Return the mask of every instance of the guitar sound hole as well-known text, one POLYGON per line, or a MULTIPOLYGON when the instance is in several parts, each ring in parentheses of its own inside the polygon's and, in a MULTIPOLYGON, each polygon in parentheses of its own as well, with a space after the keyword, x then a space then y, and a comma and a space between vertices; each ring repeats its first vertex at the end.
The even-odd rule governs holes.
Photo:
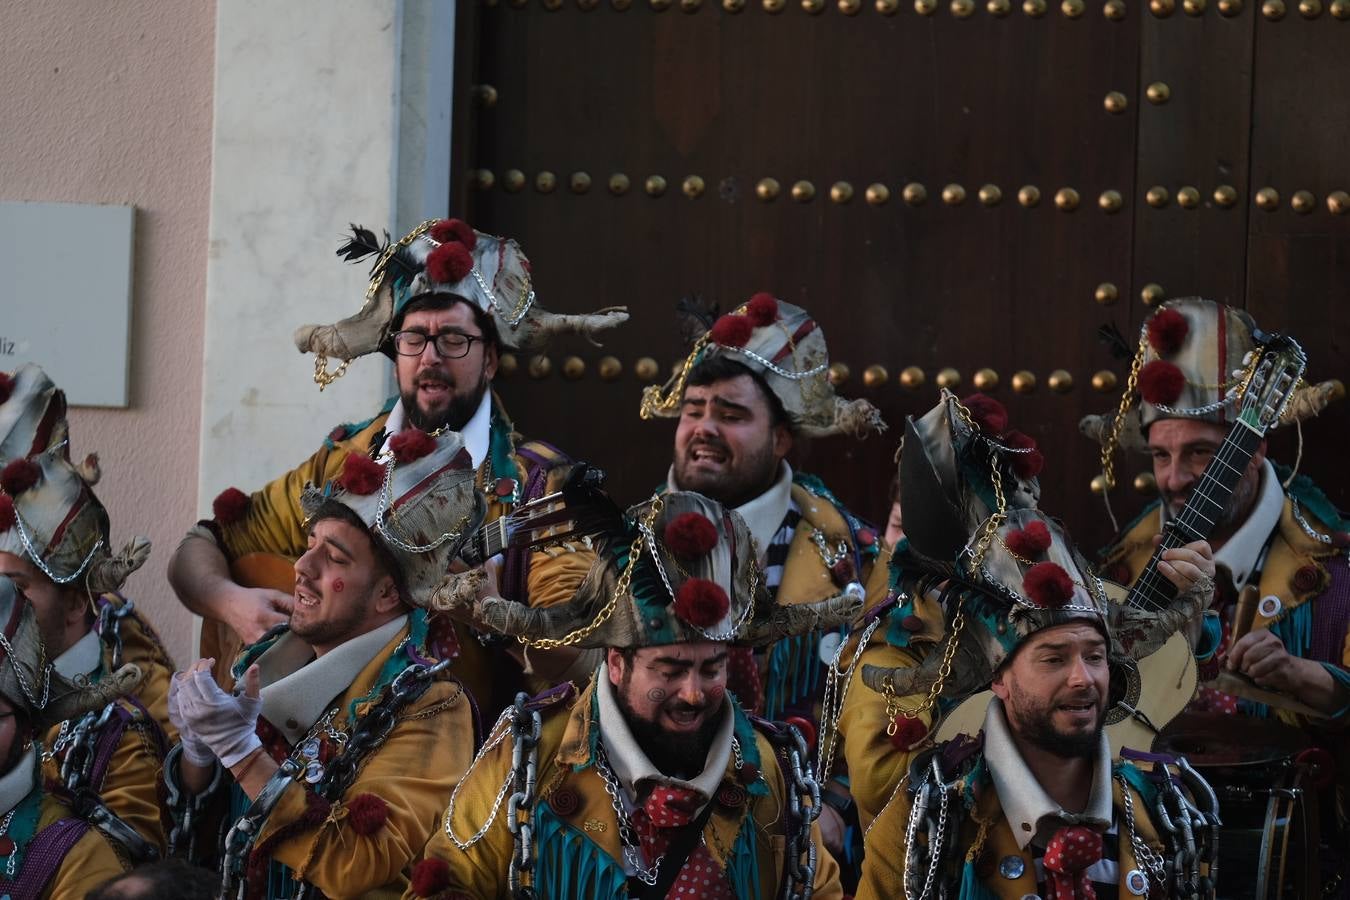
POLYGON ((1113 660, 1111 664, 1111 689, 1110 704, 1104 724, 1108 726, 1119 723, 1131 714, 1119 704, 1123 702, 1132 709, 1137 708, 1142 688, 1141 678, 1137 667, 1132 660, 1113 660))

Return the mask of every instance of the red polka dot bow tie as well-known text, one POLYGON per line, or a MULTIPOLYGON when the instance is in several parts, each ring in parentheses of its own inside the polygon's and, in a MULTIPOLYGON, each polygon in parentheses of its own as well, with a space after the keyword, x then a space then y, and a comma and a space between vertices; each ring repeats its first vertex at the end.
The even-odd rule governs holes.
POLYGON ((1087 869, 1102 858, 1103 842, 1100 834, 1084 826, 1067 826, 1059 829, 1050 839, 1042 862, 1047 875, 1047 900, 1096 900, 1096 892, 1087 874, 1087 869))
POLYGON ((697 791, 687 788, 655 785, 643 804, 643 808, 652 826, 656 828, 675 828, 684 826, 693 821, 701 803, 702 797, 697 791))

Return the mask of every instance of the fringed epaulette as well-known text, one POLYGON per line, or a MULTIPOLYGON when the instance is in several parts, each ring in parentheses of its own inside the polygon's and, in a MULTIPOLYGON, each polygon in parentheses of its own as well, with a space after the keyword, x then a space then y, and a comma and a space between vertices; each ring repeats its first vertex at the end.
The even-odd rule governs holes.
POLYGON ((537 896, 553 898, 590 897, 620 897, 626 894, 627 875, 622 864, 607 853, 585 834, 573 827, 554 811, 549 803, 542 802, 537 805, 535 816, 536 861, 534 867, 534 888, 537 896))
POLYGON ((340 424, 332 429, 325 438, 324 444, 326 449, 331 450, 335 449, 338 443, 350 439, 367 428, 377 419, 390 413, 400 398, 396 395, 388 398, 378 413, 363 421, 340 424))

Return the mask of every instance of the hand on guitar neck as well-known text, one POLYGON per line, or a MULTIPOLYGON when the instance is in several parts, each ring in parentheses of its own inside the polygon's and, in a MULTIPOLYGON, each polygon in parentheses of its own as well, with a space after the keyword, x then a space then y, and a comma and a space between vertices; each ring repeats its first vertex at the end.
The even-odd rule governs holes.
MULTIPOLYGON (((1185 628, 1186 637, 1193 653, 1198 643, 1203 626, 1203 614, 1212 602, 1216 569, 1212 549, 1208 542, 1202 540, 1163 550, 1158 557, 1157 572, 1175 588, 1178 595, 1196 591, 1207 592, 1208 596, 1197 598, 1197 614, 1190 619, 1185 628)), ((1162 535, 1154 537, 1155 548, 1161 545, 1162 535)))

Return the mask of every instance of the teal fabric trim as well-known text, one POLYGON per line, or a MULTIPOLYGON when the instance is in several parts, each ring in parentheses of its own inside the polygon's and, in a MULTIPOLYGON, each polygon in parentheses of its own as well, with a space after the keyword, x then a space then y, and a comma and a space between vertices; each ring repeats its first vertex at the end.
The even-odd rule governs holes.
POLYGON ((756 730, 739 702, 733 700, 732 705, 734 718, 733 733, 740 747, 743 761, 761 773, 760 777, 746 787, 747 794, 751 796, 767 796, 769 792, 768 784, 763 776, 763 767, 756 737, 756 730))
MULTIPOLYGON (((1333 530, 1343 530, 1347 524, 1344 516, 1320 488, 1306 475, 1297 475, 1285 489, 1286 495, 1297 501, 1302 508, 1312 513, 1319 520, 1333 530)), ((1282 483, 1287 480, 1292 471, 1289 467, 1276 464, 1275 469, 1282 483)))
POLYGON ((27 847, 37 833, 42 793, 42 784, 41 759, 43 748, 40 742, 34 741, 35 752, 33 782, 34 786, 15 808, 14 816, 6 833, 14 842, 13 860, 15 873, 21 872, 27 847))
POLYGON ((1270 630, 1280 638, 1289 654, 1301 658, 1306 658, 1310 649, 1313 627, 1312 600, 1298 606, 1270 626, 1270 630))
POLYGON ((244 673, 258 658, 275 644, 288 631, 284 630, 271 637, 248 646, 243 649, 231 668, 231 673, 234 679, 241 679, 244 673))
POLYGON ((971 861, 966 861, 963 865, 959 889, 958 900, 997 900, 997 896, 986 888, 975 870, 975 864, 971 861))
MULTIPOLYGON (((639 610, 643 629, 648 636, 648 644, 653 645, 676 643, 684 639, 676 634, 670 607, 673 601, 659 573, 654 566, 645 564, 645 554, 636 567, 630 582, 630 592, 639 610), (659 626, 653 627, 652 622, 658 622, 659 626)), ((630 558, 631 542, 628 536, 616 542, 618 546, 614 558, 616 568, 621 571, 627 567, 630 558)), ((635 536, 637 532, 636 527, 632 527, 628 535, 635 536)))
POLYGON ((334 438, 335 433, 341 432, 340 440, 345 440, 366 429, 378 418, 391 412, 399 399, 397 394, 387 398, 379 413, 363 421, 340 424, 330 431, 323 441, 326 449, 331 450, 336 449, 337 442, 334 438))
POLYGON ((401 672, 408 668, 414 662, 409 650, 425 649, 428 630, 427 614, 425 610, 416 609, 409 616, 410 634, 395 650, 382 667, 370 691, 364 695, 353 700, 348 706, 348 717, 355 720, 357 707, 363 703, 376 700, 401 672))
POLYGON ((813 631, 776 641, 769 649, 765 682, 765 718, 776 719, 787 709, 813 697, 822 679, 824 667, 819 658, 819 645, 822 632, 813 631))
MULTIPOLYGON (((303 883, 295 878, 293 871, 289 867, 273 858, 268 861, 264 897, 268 900, 288 900, 296 895, 303 883)), ((229 787, 228 802, 228 822, 237 822, 251 807, 252 802, 238 785, 231 783, 229 787)), ((243 860, 246 865, 253 848, 253 844, 251 840, 243 860)))
POLYGON ((494 401, 492 407, 489 441, 489 454, 490 468, 487 489, 490 494, 494 491, 496 479, 509 477, 514 483, 514 490, 511 496, 502 500, 512 505, 520 501, 523 489, 523 485, 518 477, 514 463, 515 446, 511 439, 513 424, 502 412, 499 404, 494 401))
POLYGON ((623 866, 586 836, 557 817, 548 803, 536 803, 535 820, 536 854, 534 888, 538 896, 563 900, 619 897, 627 895, 627 878, 623 866))
POLYGON ((899 604, 887 614, 888 618, 886 637, 887 642, 892 646, 899 648, 909 648, 913 634, 901 624, 903 620, 914 613, 914 602, 912 598, 908 598, 904 603, 899 604))
POLYGON ((754 817, 748 814, 743 822, 726 863, 725 871, 735 896, 741 900, 758 900, 761 896, 760 868, 758 861, 754 817))
POLYGON ((1197 661, 1203 663, 1211 659, 1218 650, 1222 640, 1222 623, 1218 615, 1211 615, 1207 612, 1202 621, 1202 632, 1194 654, 1197 661))
POLYGON ((1113 773, 1123 776, 1126 781, 1140 796, 1148 810, 1152 810, 1155 806, 1157 801, 1157 788, 1142 771, 1131 762, 1119 759, 1113 766, 1113 773))

